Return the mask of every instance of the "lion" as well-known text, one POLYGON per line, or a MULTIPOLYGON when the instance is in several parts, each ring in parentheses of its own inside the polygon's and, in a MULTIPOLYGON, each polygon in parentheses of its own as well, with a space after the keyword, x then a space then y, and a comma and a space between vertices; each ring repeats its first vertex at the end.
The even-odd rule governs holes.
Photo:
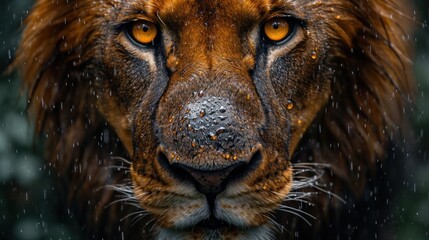
POLYGON ((29 113, 35 124, 35 131, 45 143, 46 159, 58 178, 58 187, 65 196, 65 205, 75 213, 88 239, 301 239, 356 238, 362 234, 361 228, 340 224, 357 215, 345 217, 338 212, 352 209, 353 201, 363 195, 368 177, 377 176, 378 165, 387 157, 391 144, 401 144, 400 138, 407 133, 408 120, 406 116, 412 100, 415 86, 411 71, 411 25, 405 0, 328 0, 324 1, 270 0, 98 0, 37 0, 25 21, 22 39, 12 67, 19 71, 27 92, 29 113))

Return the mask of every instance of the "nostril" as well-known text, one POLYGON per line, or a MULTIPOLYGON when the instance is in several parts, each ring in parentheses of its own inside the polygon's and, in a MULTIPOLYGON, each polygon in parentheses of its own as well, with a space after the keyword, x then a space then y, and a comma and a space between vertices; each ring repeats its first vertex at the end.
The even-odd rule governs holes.
POLYGON ((262 153, 260 149, 257 149, 253 154, 248 164, 248 171, 251 171, 256 169, 259 165, 263 158, 262 153))
POLYGON ((253 171, 257 169, 261 162, 263 157, 261 152, 258 148, 253 154, 248 163, 242 166, 237 167, 237 168, 230 172, 230 177, 229 175, 228 181, 232 181, 244 178, 246 176, 252 172, 253 171))

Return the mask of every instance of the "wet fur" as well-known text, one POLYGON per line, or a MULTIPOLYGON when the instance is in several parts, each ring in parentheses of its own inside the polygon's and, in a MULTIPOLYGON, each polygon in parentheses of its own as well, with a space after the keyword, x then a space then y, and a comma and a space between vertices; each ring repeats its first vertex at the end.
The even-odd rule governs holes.
MULTIPOLYGON (((21 74, 24 86, 28 91, 29 111, 36 126, 36 131, 46 144, 46 159, 55 171, 67 200, 67 205, 73 209, 89 236, 113 238, 124 232, 126 237, 144 234, 150 235, 158 220, 154 220, 139 208, 132 191, 128 160, 132 158, 132 130, 124 112, 128 107, 139 103, 137 99, 118 98, 127 94, 114 92, 124 90, 121 83, 97 78, 112 69, 102 69, 103 61, 113 62, 122 56, 103 57, 104 48, 115 48, 115 45, 105 45, 106 33, 114 35, 119 24, 114 16, 125 16, 135 14, 130 6, 144 5, 144 1, 132 1, 128 4, 122 4, 112 0, 93 1, 87 0, 38 0, 26 21, 22 39, 14 64, 21 74), (138 211, 146 217, 132 224, 133 217, 128 215, 134 211, 138 211), (115 190, 119 187, 124 192, 130 194, 126 198, 115 190), (99 92, 104 86, 112 92, 99 92)), ((311 21, 319 21, 328 35, 329 45, 326 51, 317 52, 318 57, 323 57, 322 75, 331 81, 328 89, 324 89, 327 100, 315 117, 305 119, 308 126, 295 134, 295 154, 291 160, 292 164, 311 162, 309 169, 314 174, 320 167, 325 168, 325 174, 318 179, 322 183, 332 182, 333 186, 322 185, 325 190, 340 195, 350 191, 358 198, 364 190, 367 177, 376 174, 377 163, 386 158, 386 146, 397 139, 398 130, 408 127, 404 116, 414 88, 411 75, 408 27, 409 22, 402 12, 404 3, 400 1, 331 0, 326 1, 304 1, 306 12, 301 13, 311 21)), ((329 210, 343 205, 337 200, 332 201, 329 194, 319 194, 309 200, 316 204, 311 213, 318 218, 316 226, 328 226, 321 223, 329 210)), ((284 221, 281 213, 276 221, 288 229, 298 229, 306 222, 293 223, 284 221)), ((257 8, 265 9, 270 1, 259 0, 257 8)), ((149 8, 157 8, 163 1, 152 0, 149 8)), ((309 184, 297 190, 316 191, 309 184)), ((174 68, 174 59, 168 59, 169 68, 174 68)), ((160 94, 155 88, 147 87, 155 95, 160 94)), ((127 71, 117 64, 117 71, 127 71)), ((314 227, 313 231, 322 231, 321 227, 314 227)), ((142 87, 137 84, 133 86, 137 91, 142 87)), ((300 1, 289 1, 291 6, 300 1)))

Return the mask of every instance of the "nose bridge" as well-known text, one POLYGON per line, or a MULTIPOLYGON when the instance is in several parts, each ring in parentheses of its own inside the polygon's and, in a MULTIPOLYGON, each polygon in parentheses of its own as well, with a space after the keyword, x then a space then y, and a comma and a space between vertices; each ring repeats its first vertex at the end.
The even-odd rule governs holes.
POLYGON ((240 37, 235 28, 229 25, 235 24, 223 16, 213 15, 213 19, 203 18, 194 18, 188 21, 185 27, 181 29, 179 37, 179 42, 175 56, 177 65, 175 67, 179 73, 195 74, 191 69, 207 74, 215 74, 219 71, 224 71, 240 73, 245 67, 243 63, 243 55, 240 37))

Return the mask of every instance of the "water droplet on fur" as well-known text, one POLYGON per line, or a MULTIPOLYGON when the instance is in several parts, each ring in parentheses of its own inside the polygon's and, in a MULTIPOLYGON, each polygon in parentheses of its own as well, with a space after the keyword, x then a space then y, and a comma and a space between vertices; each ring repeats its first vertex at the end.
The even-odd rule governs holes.
POLYGON ((194 139, 193 141, 192 139, 191 146, 194 148, 196 148, 198 145, 197 141, 194 139))
POLYGON ((289 99, 287 102, 286 108, 289 110, 291 110, 294 106, 294 105, 289 99))
POLYGON ((174 116, 173 116, 169 118, 169 123, 172 123, 174 119, 174 116))
POLYGON ((317 55, 316 52, 312 52, 311 58, 314 60, 317 59, 317 55))
POLYGON ((231 155, 230 157, 230 154, 223 154, 223 158, 226 159, 230 159, 231 155))

